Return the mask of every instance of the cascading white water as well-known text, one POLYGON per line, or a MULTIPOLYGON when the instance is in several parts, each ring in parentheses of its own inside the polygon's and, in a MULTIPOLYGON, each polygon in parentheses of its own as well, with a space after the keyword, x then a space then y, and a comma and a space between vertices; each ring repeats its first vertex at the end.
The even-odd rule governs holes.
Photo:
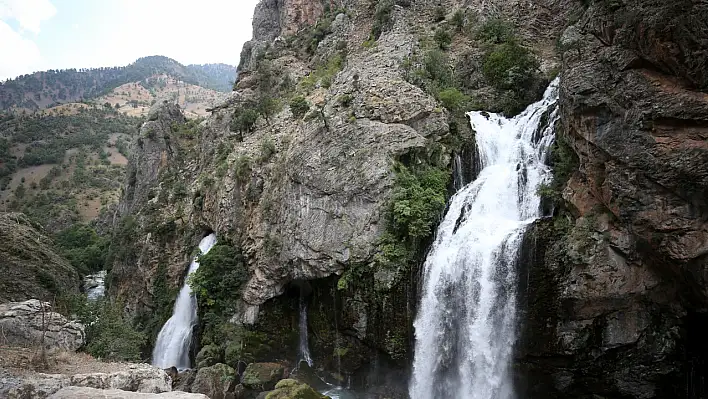
MULTIPOLYGON (((188 274, 177 298, 172 316, 164 325, 159 333, 153 352, 153 365, 162 368, 168 368, 174 366, 180 369, 190 368, 189 351, 191 343, 192 332, 198 321, 197 316, 197 302, 188 283, 189 276, 197 270, 199 266, 198 257, 194 257, 189 267, 188 274)), ((200 254, 206 254, 216 244, 216 235, 212 233, 201 240, 199 244, 200 254)))
POLYGON ((306 362, 308 366, 312 367, 313 363, 310 353, 309 348, 308 334, 307 319, 307 305, 304 297, 300 294, 299 307, 299 354, 300 357, 298 362, 306 362))
POLYGON ((106 270, 99 272, 95 274, 88 275, 84 277, 84 285, 86 292, 88 301, 95 301, 99 299, 104 297, 105 293, 105 284, 106 270))
POLYGON ((526 227, 540 216, 540 199, 536 192, 538 185, 550 179, 550 170, 544 163, 549 145, 554 141, 553 123, 556 119, 557 79, 547 89, 542 100, 529 106, 523 113, 510 120, 499 115, 477 112, 468 113, 476 135, 481 168, 478 178, 458 191, 451 199, 448 210, 438 229, 435 241, 425 263, 420 310, 414 325, 416 339, 413 377, 409 388, 411 399, 511 399, 515 397, 509 369, 516 336, 516 265, 526 227))

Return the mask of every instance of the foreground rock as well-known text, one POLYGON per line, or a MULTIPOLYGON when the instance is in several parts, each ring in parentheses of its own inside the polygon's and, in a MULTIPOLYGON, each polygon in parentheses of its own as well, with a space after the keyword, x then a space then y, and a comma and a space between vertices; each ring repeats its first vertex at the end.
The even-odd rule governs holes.
POLYGON ((242 379, 242 382, 245 387, 258 390, 268 390, 273 388, 279 380, 283 378, 284 367, 277 363, 252 363, 247 366, 242 379))
POLYGON ((85 339, 84 326, 77 322, 68 320, 62 315, 52 311, 49 303, 35 299, 22 302, 13 302, 0 304, 0 329, 3 334, 3 345, 28 347, 33 346, 39 347, 43 340, 44 349, 58 349, 70 351, 75 351, 83 345, 85 339))
POLYGON ((330 397, 320 394, 308 385, 292 379, 287 379, 279 381, 274 390, 268 393, 265 397, 265 399, 326 399, 330 397))
POLYGON ((4 394, 9 398, 45 398, 66 387, 83 387, 101 390, 106 389, 145 393, 159 393, 171 391, 171 380, 164 370, 145 364, 128 365, 127 369, 111 373, 95 373, 68 375, 58 374, 44 374, 40 373, 23 377, 13 384, 14 386, 4 392, 0 389, 0 394, 4 394))
POLYGON ((39 226, 34 225, 23 213, 0 213, 0 302, 21 301, 33 298, 38 298, 44 300, 52 300, 60 294, 79 293, 80 278, 74 268, 63 258, 56 253, 51 240, 39 230, 39 226))
POLYGON ((199 369, 191 387, 192 392, 204 394, 213 399, 223 399, 227 397, 229 393, 234 391, 236 384, 236 373, 234 369, 224 364, 219 363, 213 366, 199 369))
POLYGON ((106 390, 84 387, 66 387, 48 397, 51 399, 97 399, 101 398, 110 399, 149 399, 153 398, 164 399, 209 399, 206 395, 182 392, 177 391, 155 394, 130 392, 114 389, 106 390))

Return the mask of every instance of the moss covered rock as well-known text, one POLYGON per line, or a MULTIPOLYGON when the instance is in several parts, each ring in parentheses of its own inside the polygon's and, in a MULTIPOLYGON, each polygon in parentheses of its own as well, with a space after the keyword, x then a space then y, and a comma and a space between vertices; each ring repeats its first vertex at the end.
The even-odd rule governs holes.
POLYGON ((202 368, 212 366, 216 364, 221 362, 222 357, 222 353, 221 348, 217 345, 207 345, 202 347, 196 357, 197 368, 202 368))
POLYGON ((213 366, 199 369, 190 390, 195 393, 202 393, 213 399, 222 399, 226 397, 228 393, 233 392, 236 385, 236 373, 234 369, 224 364, 220 363, 213 366))
POLYGON ((274 390, 266 395, 266 399, 326 399, 330 397, 320 394, 308 385, 292 379, 284 379, 277 383, 274 390))
POLYGON ((282 379, 284 370, 283 365, 276 363, 252 363, 247 366, 242 379, 242 382, 245 387, 256 390, 268 390, 273 388, 278 381, 282 379))

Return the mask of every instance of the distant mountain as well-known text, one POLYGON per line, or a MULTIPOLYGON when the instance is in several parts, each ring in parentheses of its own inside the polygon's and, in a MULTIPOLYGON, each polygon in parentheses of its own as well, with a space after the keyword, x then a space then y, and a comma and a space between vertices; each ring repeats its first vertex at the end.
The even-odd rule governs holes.
POLYGON ((223 92, 227 92, 231 91, 236 77, 237 67, 220 63, 218 64, 192 64, 187 66, 194 74, 204 80, 206 85, 200 83, 200 86, 223 92))
POLYGON ((89 100, 106 94, 115 88, 127 83, 144 81, 155 75, 169 75, 183 82, 219 91, 230 91, 236 74, 236 67, 223 64, 190 65, 185 66, 174 60, 163 56, 152 56, 141 58, 128 66, 88 69, 49 70, 21 76, 0 84, 0 109, 23 108, 32 110, 46 108, 57 104, 89 100))

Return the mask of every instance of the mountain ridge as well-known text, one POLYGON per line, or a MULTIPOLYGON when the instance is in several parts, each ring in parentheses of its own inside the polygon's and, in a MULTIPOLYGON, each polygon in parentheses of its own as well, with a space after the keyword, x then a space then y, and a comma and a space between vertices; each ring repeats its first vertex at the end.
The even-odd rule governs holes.
POLYGON ((125 67, 108 67, 85 69, 46 70, 25 75, 0 83, 0 110, 19 108, 34 110, 47 108, 64 103, 85 101, 99 97, 124 84, 134 82, 140 82, 155 75, 164 74, 170 75, 183 82, 222 92, 230 91, 236 75, 236 67, 225 64, 196 64, 184 65, 171 58, 163 56, 143 56, 125 67))

